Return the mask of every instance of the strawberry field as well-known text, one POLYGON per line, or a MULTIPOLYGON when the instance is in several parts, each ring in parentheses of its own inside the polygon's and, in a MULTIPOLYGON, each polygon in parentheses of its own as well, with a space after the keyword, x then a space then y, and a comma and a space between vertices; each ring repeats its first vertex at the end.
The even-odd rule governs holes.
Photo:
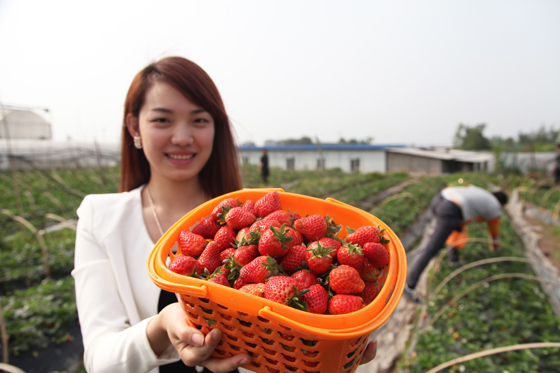
MULTIPOLYGON (((4 362, 8 352, 11 363, 36 360, 39 364, 46 348, 78 343, 69 331, 77 325, 72 279, 69 274, 73 267, 75 211, 85 194, 115 192, 118 188, 118 169, 75 169, 0 173, 1 213, 2 234, 0 238, 0 289, 2 313, 2 345, 4 362)), ((428 302, 417 309, 408 349, 398 363, 399 369, 412 372, 424 372, 455 358, 499 347, 529 343, 560 342, 560 317, 555 314, 530 264, 525 261, 523 242, 507 215, 503 222, 503 245, 499 251, 490 252, 486 241, 487 233, 484 225, 473 225, 468 231, 473 238, 461 252, 462 264, 478 263, 472 267, 448 278, 456 270, 442 253, 429 273, 427 288, 428 302)), ((286 191, 323 198, 330 197, 371 212, 392 228, 398 236, 405 236, 426 210, 432 197, 442 186, 457 183, 459 179, 487 188, 497 184, 511 191, 518 186, 523 200, 557 215, 560 204, 560 189, 551 186, 539 175, 503 178, 484 174, 471 174, 416 178, 404 173, 380 174, 346 174, 337 170, 300 172, 273 170, 268 184, 280 187, 286 191)), ((560 364, 560 348, 522 349, 484 357, 451 366, 443 371, 511 372, 524 371, 555 372, 560 364)), ((242 175, 245 187, 263 187, 257 166, 244 166, 242 175)))

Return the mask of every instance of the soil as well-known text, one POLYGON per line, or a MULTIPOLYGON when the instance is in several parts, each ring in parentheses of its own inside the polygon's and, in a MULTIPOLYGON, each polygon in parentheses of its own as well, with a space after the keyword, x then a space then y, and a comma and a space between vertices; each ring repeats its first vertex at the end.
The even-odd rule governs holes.
POLYGON ((525 215, 525 217, 530 224, 537 228, 539 232, 540 236, 538 244, 540 248, 543 253, 550 261, 556 268, 560 270, 560 234, 554 230, 554 226, 544 223, 540 220, 533 218, 529 216, 525 215))

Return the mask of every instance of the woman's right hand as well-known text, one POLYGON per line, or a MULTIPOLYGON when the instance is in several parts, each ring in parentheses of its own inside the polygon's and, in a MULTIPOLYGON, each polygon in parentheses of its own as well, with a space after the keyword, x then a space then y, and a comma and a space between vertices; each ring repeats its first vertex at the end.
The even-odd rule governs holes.
POLYGON ((147 333, 153 350, 158 355, 162 353, 172 344, 184 363, 189 366, 202 366, 216 373, 226 373, 250 362, 252 358, 247 354, 241 354, 226 358, 215 358, 210 356, 221 339, 222 333, 219 329, 215 329, 210 332, 206 336, 197 329, 192 327, 187 323, 185 315, 181 307, 178 303, 174 303, 164 308, 156 317, 154 317, 148 325, 147 333))

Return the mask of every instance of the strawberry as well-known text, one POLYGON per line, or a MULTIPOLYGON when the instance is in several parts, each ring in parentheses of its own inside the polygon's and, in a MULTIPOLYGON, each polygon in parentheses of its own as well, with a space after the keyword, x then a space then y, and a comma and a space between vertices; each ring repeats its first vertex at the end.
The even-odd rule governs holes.
POLYGON ((296 245, 291 247, 290 247, 286 255, 281 258, 280 264, 286 273, 293 274, 297 268, 301 267, 305 260, 305 252, 307 248, 303 245, 296 245))
POLYGON ((363 299, 358 296, 342 294, 337 294, 329 299, 328 306, 328 310, 330 314, 345 314, 353 312, 359 310, 364 307, 363 299))
POLYGON ((280 258, 287 254, 288 250, 289 250, 288 243, 294 239, 293 237, 289 236, 287 230, 292 228, 282 225, 279 230, 272 226, 268 229, 262 232, 260 240, 258 246, 259 253, 262 255, 268 255, 276 259, 280 258))
POLYGON ((200 277, 202 277, 208 281, 214 283, 229 287, 231 287, 231 286, 224 273, 225 272, 222 272, 220 267, 218 267, 212 272, 205 268, 204 275, 200 277))
POLYGON ((341 265, 331 270, 329 274, 329 284, 332 290, 338 294, 358 294, 364 289, 365 285, 364 281, 362 280, 358 271, 354 268, 347 265, 341 265))
POLYGON ((278 221, 273 219, 268 219, 270 220, 258 220, 250 226, 250 231, 253 232, 262 232, 267 229, 269 229, 272 225, 276 228, 280 228, 282 226, 281 225, 278 221))
POLYGON ((253 284, 248 284, 241 287, 239 290, 240 291, 260 297, 264 297, 264 288, 265 284, 263 283, 251 283, 253 284))
POLYGON ((228 248, 220 252, 220 258, 222 262, 232 256, 236 250, 235 248, 228 248))
POLYGON ((263 220, 276 220, 281 224, 286 224, 291 227, 294 221, 293 214, 288 211, 284 210, 277 210, 273 212, 264 217, 263 220))
POLYGON ((199 257, 198 260, 203 267, 212 273, 217 268, 221 265, 220 251, 215 241, 210 241, 202 253, 199 257))
POLYGON ((331 255, 332 249, 322 246, 318 241, 315 245, 309 245, 305 253, 305 260, 308 267, 312 272, 319 275, 324 273, 328 271, 332 263, 333 259, 331 255))
POLYGON ((281 204, 280 195, 278 191, 270 191, 260 198, 255 202, 255 212, 259 217, 264 217, 277 210, 281 210, 282 208, 281 204))
POLYGON ((182 254, 189 255, 193 257, 198 257, 202 252, 206 244, 206 240, 203 237, 188 230, 181 230, 178 240, 179 247, 182 254))
POLYGON ((377 268, 381 268, 389 263, 389 254, 385 246, 379 243, 368 242, 364 246, 364 253, 373 266, 377 268))
POLYGON ((203 272, 203 268, 198 261, 194 258, 190 256, 182 254, 177 254, 171 264, 169 269, 174 272, 183 275, 192 275, 195 273, 201 274, 203 272))
POLYGON ((250 226, 252 224, 256 221, 256 216, 244 207, 234 207, 229 210, 225 216, 225 222, 230 228, 234 230, 238 230, 244 227, 250 226))
POLYGON ((381 230, 377 227, 373 226, 362 226, 355 230, 355 231, 347 226, 348 235, 346 236, 346 240, 351 243, 363 247, 367 242, 384 243, 390 242, 381 235, 385 229, 381 230))
POLYGON ((238 290, 248 284, 241 278, 239 278, 235 280, 232 285, 233 288, 238 289, 238 290))
POLYGON ((219 252, 229 247, 231 247, 235 240, 236 234, 231 228, 227 226, 222 226, 218 231, 214 237, 214 241, 216 242, 219 252))
POLYGON ((269 256, 258 256, 249 263, 241 268, 239 278, 247 284, 250 283, 257 283, 261 282, 264 283, 269 276, 273 275, 277 275, 279 272, 276 260, 269 256))
POLYGON ((291 277, 283 276, 272 276, 266 281, 264 288, 264 298, 271 300, 275 302, 283 304, 288 305, 297 292, 295 281, 291 277))
POLYGON ((307 288, 309 288, 313 285, 318 284, 317 275, 307 269, 303 269, 298 271, 290 276, 295 280, 296 287, 298 292, 299 292, 307 288))
POLYGON ((363 290, 358 296, 360 296, 363 300, 364 304, 367 305, 373 301, 377 296, 378 295, 380 290, 379 285, 375 282, 367 282, 363 290))
POLYGON ((239 203, 236 199, 232 198, 227 198, 219 202, 214 208, 211 214, 212 219, 216 221, 220 220, 219 214, 223 214, 223 211, 225 207, 226 211, 234 207, 238 207, 239 203))
POLYGON ((244 208, 246 209, 254 215, 256 215, 255 210, 255 202, 249 199, 248 200, 247 199, 243 205, 244 208))
POLYGON ((325 217, 316 214, 305 217, 303 217, 294 221, 294 229, 302 234, 306 238, 310 241, 315 241, 320 239, 326 236, 327 230, 327 223, 325 217))
POLYGON ((372 265, 370 261, 366 258, 364 261, 364 263, 363 267, 359 270, 360 276, 366 283, 369 282, 376 282, 381 273, 381 271, 377 268, 372 265))
POLYGON ((235 250, 233 256, 233 260, 241 267, 249 263, 259 255, 258 250, 256 245, 245 245, 247 246, 242 246, 235 250))
POLYGON ((340 248, 337 252, 337 260, 339 264, 345 264, 355 268, 359 270, 363 267, 364 263, 365 257, 362 251, 362 248, 356 245, 346 243, 340 247, 340 248))
POLYGON ((293 247, 291 246, 302 245, 303 243, 303 238, 301 234, 294 229, 288 226, 286 228, 286 236, 294 238, 287 243, 288 248, 293 247))
POLYGON ((316 284, 309 287, 309 291, 303 295, 302 300, 307 304, 309 312, 319 314, 323 314, 326 312, 328 304, 328 294, 326 290, 321 284, 316 284))
POLYGON ((215 219, 214 221, 211 217, 207 217, 203 219, 191 229, 192 233, 198 234, 206 239, 212 239, 220 227, 220 226, 215 219))
POLYGON ((342 244, 339 240, 329 237, 324 237, 317 241, 323 246, 325 246, 333 250, 330 253, 331 257, 336 258, 338 250, 342 245, 342 244))

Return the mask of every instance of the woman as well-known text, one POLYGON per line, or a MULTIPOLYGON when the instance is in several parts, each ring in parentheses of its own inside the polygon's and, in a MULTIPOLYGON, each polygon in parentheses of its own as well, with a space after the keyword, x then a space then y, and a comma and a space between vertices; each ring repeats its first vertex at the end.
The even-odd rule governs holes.
MULTIPOLYGON (((167 57, 146 67, 134 78, 126 98, 121 152, 122 162, 120 193, 86 196, 78 210, 79 220, 76 241, 75 268, 71 274, 75 277, 77 304, 85 349, 84 361, 87 372, 166 372, 176 368, 183 372, 195 372, 194 366, 203 366, 214 372, 229 372, 250 361, 250 356, 244 353, 225 359, 209 357, 221 338, 221 331, 214 330, 205 336, 198 330, 187 325, 184 314, 174 296, 162 291, 152 283, 146 269, 147 258, 156 242, 166 230, 193 208, 212 198, 241 188, 236 150, 230 125, 219 92, 210 78, 198 65, 181 57, 167 57)), ((363 361, 370 361, 375 354, 375 346, 370 346, 363 361)))

